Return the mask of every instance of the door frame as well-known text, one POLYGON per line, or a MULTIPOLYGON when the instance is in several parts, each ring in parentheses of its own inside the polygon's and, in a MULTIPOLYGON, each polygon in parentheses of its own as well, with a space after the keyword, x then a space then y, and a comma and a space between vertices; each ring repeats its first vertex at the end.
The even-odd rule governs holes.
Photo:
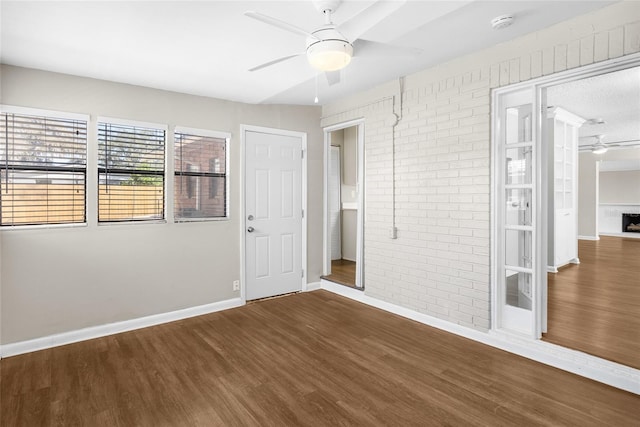
POLYGON ((329 168, 330 164, 329 160, 331 141, 331 132, 353 127, 357 127, 357 187, 358 194, 357 209, 356 276, 356 289, 364 289, 364 195, 365 191, 364 178, 364 170, 365 166, 364 157, 364 144, 365 120, 363 118, 353 120, 333 125, 323 128, 324 136, 323 159, 324 157, 323 175, 323 276, 330 275, 331 269, 330 232, 328 194, 329 182, 329 168))
POLYGON ((534 316, 533 334, 525 337, 531 340, 539 340, 547 327, 547 301, 548 295, 546 287, 548 233, 546 217, 548 210, 547 178, 548 173, 547 156, 547 141, 546 112, 542 113, 542 108, 547 106, 546 91, 549 87, 626 69, 640 66, 640 53, 633 54, 596 63, 501 87, 492 90, 491 99, 491 188, 490 206, 491 212, 490 232, 491 276, 490 284, 491 300, 491 332, 502 334, 524 336, 513 331, 502 328, 501 322, 499 281, 497 275, 502 259, 498 259, 500 252, 498 245, 500 234, 498 196, 500 173, 496 167, 499 155, 499 118, 498 99, 504 94, 520 90, 532 89, 532 98, 533 108, 537 115, 534 132, 535 136, 534 144, 541 148, 538 152, 538 159, 534 173, 537 177, 535 183, 538 189, 533 198, 536 202, 534 231, 537 244, 533 251, 539 255, 538 266, 540 280, 536 280, 533 284, 538 304, 534 304, 534 316))
POLYGON ((241 216, 239 220, 238 228, 240 237, 240 259, 241 263, 240 276, 240 296, 242 303, 246 303, 246 247, 245 234, 246 206, 245 202, 247 181, 246 176, 246 132, 257 132, 292 137, 300 138, 302 155, 301 162, 302 167, 301 200, 303 212, 301 220, 301 263, 303 274, 301 278, 301 288, 302 292, 308 291, 307 282, 308 273, 307 264, 307 219, 308 215, 307 202, 307 164, 308 160, 307 143, 307 133, 282 129, 251 125, 240 124, 240 141, 241 145, 240 150, 241 155, 240 176, 240 208, 241 216))

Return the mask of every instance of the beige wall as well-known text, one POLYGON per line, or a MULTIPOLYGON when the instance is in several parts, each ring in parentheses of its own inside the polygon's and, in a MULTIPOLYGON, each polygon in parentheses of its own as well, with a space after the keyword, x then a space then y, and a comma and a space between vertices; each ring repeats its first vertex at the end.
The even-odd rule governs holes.
MULTIPOLYGON (((2 246, 2 233, 0 233, 0 346, 3 342, 2 339, 3 335, 2 332, 3 328, 3 324, 2 320, 3 316, 2 307, 3 303, 1 302, 3 301, 2 296, 2 246)), ((1 353, 0 356, 1 358, 1 353)))
POLYGON ((490 326, 490 227, 491 89, 634 53, 640 51, 640 2, 620 2, 597 11, 447 63, 390 82, 323 107, 323 127, 361 118, 365 119, 365 225, 364 260, 365 294, 467 327, 486 331, 490 326), (389 239, 390 227, 397 226, 397 239, 389 239))
POLYGON ((599 186, 599 169, 598 156, 589 152, 579 153, 578 186, 578 238, 598 239, 598 212, 599 196, 598 192, 599 186))
POLYGON ((600 203, 623 204, 640 204, 640 170, 632 171, 601 171, 599 183, 600 187, 600 203))
POLYGON ((342 199, 343 202, 354 203, 358 201, 357 190, 357 127, 351 127, 343 130, 344 134, 344 139, 342 145, 342 149, 341 153, 342 159, 342 183, 341 187, 342 199))
POLYGON ((341 239, 342 246, 342 257, 343 259, 356 262, 357 252, 357 210, 351 209, 342 209, 342 241, 341 239))
MULTIPOLYGON (((92 124, 100 116, 167 124, 171 128, 176 125, 230 132, 232 136, 230 147, 230 220, 190 223, 97 225, 95 219, 96 203, 88 205, 89 226, 84 227, 1 230, 1 319, 3 344, 225 300, 240 296, 232 288, 232 281, 240 278, 240 241, 242 237, 240 205, 240 124, 246 124, 308 132, 308 282, 319 281, 322 260, 322 137, 319 107, 251 105, 9 66, 1 66, 2 104, 90 114, 92 124)), ((89 188, 96 179, 96 171, 88 169, 89 188)), ((96 144, 96 135, 90 135, 88 144, 96 144)))
MULTIPOLYGON (((356 203, 358 200, 356 192, 357 172, 357 127, 350 127, 352 128, 341 129, 331 132, 331 145, 340 147, 341 181, 341 203, 356 203)), ((341 249, 342 259, 356 261, 357 233, 357 211, 352 209, 344 210, 341 210, 341 249)))
POLYGON ((342 167, 343 175, 343 184, 350 186, 355 186, 357 182, 357 125, 349 128, 344 129, 343 156, 343 163, 342 167))
POLYGON ((342 147, 344 139, 344 129, 340 129, 335 131, 331 132, 331 145, 333 146, 342 147))
MULTIPOLYGON (((344 135, 342 154, 342 201, 349 203, 357 203, 358 199, 357 194, 357 126, 343 129, 344 135)), ((357 210, 350 209, 342 211, 342 257, 347 260, 356 261, 357 253, 357 210)))

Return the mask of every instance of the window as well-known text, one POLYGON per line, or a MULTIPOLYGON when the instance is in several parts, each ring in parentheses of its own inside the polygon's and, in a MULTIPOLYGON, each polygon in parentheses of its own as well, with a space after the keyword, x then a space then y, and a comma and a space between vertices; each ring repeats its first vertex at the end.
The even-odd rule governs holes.
MULTIPOLYGON (((191 199, 198 196, 193 193, 199 189, 200 183, 198 176, 192 176, 195 174, 188 174, 188 177, 184 179, 186 179, 187 193, 187 197, 191 199)), ((197 166, 192 164, 186 164, 187 172, 197 172, 198 170, 197 166)))
POLYGON ((175 210, 174 214, 177 221, 184 221, 197 219, 227 218, 227 186, 226 163, 228 135, 190 129, 177 128, 175 132, 175 210))
POLYGON ((17 109, 15 114, 8 109, 0 113, 0 224, 4 226, 81 223, 86 221, 85 205, 86 183, 87 118, 83 116, 41 112, 29 111, 24 115, 25 109, 17 109))
POLYGON ((98 186, 98 222, 144 221, 164 219, 165 136, 166 130, 160 127, 142 126, 122 124, 99 120, 98 125, 98 186))

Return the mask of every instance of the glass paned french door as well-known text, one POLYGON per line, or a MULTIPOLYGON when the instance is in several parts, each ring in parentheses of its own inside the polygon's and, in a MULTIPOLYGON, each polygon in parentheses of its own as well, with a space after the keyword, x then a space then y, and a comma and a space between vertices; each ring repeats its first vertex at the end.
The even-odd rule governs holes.
POLYGON ((527 88, 498 95, 496 112, 498 116, 496 122, 497 142, 494 153, 494 158, 496 167, 494 189, 496 193, 496 220, 497 269, 496 273, 497 291, 498 328, 530 335, 534 334, 535 285, 537 262, 535 252, 535 215, 536 185, 535 176, 536 158, 535 129, 536 119, 533 88, 527 88))

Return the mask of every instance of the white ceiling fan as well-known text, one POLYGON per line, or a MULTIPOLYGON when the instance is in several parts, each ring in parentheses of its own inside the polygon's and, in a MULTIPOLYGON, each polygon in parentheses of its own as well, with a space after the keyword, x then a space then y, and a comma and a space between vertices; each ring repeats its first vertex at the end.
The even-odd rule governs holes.
POLYGON ((397 46, 362 39, 359 37, 400 7, 407 0, 393 1, 377 1, 357 15, 349 20, 339 25, 334 24, 331 17, 339 6, 342 0, 313 0, 314 4, 319 11, 324 14, 325 21, 324 25, 310 32, 284 21, 253 11, 247 11, 244 15, 287 31, 306 37, 306 46, 305 51, 279 58, 252 68, 248 71, 256 71, 302 55, 306 55, 309 63, 315 68, 326 73, 328 83, 331 85, 340 82, 340 75, 338 71, 349 64, 353 56, 383 56, 419 54, 421 50, 397 46))
POLYGON ((609 148, 622 146, 621 144, 615 143, 606 143, 602 140, 607 136, 604 134, 600 134, 596 135, 593 135, 588 138, 595 138, 596 142, 591 145, 581 146, 578 151, 590 151, 594 154, 603 154, 607 152, 609 148))

